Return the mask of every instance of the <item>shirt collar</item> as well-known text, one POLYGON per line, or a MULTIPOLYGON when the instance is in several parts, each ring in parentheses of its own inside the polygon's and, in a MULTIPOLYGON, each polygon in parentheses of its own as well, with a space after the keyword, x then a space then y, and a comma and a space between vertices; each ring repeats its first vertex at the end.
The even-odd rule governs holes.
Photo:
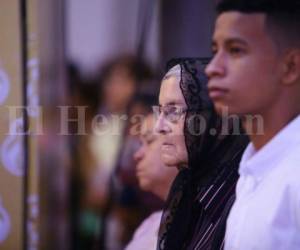
POLYGON ((276 166, 278 165, 277 163, 287 155, 293 148, 298 147, 300 150, 300 135, 299 131, 300 127, 300 115, 299 115, 287 125, 265 145, 261 149, 256 151, 252 142, 247 147, 242 157, 239 170, 239 174, 242 176, 249 175, 253 176, 257 181, 259 181, 276 166))

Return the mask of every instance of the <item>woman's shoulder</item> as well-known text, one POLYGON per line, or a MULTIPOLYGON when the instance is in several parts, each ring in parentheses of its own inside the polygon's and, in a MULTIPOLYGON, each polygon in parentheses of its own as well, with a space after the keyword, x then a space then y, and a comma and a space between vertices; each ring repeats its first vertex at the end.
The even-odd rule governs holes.
POLYGON ((132 239, 129 243, 125 249, 126 250, 130 250, 139 249, 144 250, 149 249, 155 249, 156 244, 158 235, 158 230, 159 228, 162 211, 158 211, 153 213, 147 218, 146 218, 136 230, 132 239))

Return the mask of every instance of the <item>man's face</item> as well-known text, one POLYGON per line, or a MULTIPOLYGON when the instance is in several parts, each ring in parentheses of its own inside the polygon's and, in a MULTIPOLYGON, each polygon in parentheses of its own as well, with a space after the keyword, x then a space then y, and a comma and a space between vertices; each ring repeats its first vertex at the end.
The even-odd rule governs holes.
MULTIPOLYGON (((161 156, 164 163, 169 166, 177 166, 187 165, 188 161, 187 149, 186 148, 184 134, 183 135, 185 113, 177 116, 178 120, 176 121, 169 119, 162 111, 157 118, 155 126, 155 131, 159 133, 162 139, 161 156)), ((162 109, 166 107, 173 107, 177 109, 184 109, 187 107, 179 85, 179 81, 174 77, 170 77, 169 79, 163 80, 161 85, 159 97, 159 103, 162 109)))
MULTIPOLYGON (((138 178, 139 184, 142 189, 146 191, 154 191, 154 189, 159 191, 161 188, 165 188, 169 189, 170 186, 177 173, 177 168, 169 168, 164 165, 161 159, 160 151, 161 149, 161 141, 158 135, 153 132, 155 120, 153 115, 149 115, 142 124, 140 140, 141 140, 141 146, 137 151, 134 156, 137 163, 136 170, 136 174, 138 178)), ((168 190, 162 192, 167 192, 168 190)))
POLYGON ((216 109, 220 113, 227 112, 240 115, 250 114, 254 115, 259 114, 263 115, 271 110, 278 105, 278 96, 281 92, 280 79, 282 68, 280 65, 280 54, 275 44, 265 28, 265 14, 243 14, 239 12, 232 11, 223 13, 217 18, 213 40, 213 46, 214 57, 206 69, 206 73, 209 78, 209 94, 213 101, 216 109))

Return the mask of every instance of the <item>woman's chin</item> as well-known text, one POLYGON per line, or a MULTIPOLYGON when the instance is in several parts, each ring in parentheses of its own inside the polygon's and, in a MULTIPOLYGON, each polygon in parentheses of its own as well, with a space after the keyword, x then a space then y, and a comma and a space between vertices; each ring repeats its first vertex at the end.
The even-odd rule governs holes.
POLYGON ((143 179, 139 179, 139 185, 142 190, 147 192, 151 190, 151 186, 147 180, 143 179))
POLYGON ((166 166, 173 166, 171 167, 178 165, 178 161, 177 160, 174 156, 174 155, 167 154, 163 154, 162 153, 161 158, 163 162, 166 166))

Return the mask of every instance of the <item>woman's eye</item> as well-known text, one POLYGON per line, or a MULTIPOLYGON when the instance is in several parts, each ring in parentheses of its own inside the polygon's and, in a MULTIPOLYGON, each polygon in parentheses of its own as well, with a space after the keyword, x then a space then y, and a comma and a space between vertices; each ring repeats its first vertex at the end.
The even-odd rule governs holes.
POLYGON ((148 145, 152 144, 155 140, 154 138, 149 138, 149 140, 148 138, 146 142, 147 144, 148 145))
POLYGON ((173 114, 177 114, 178 112, 178 108, 177 107, 173 107, 170 109, 170 113, 173 114))
POLYGON ((168 116, 173 114, 174 112, 174 107, 169 106, 171 107, 166 107, 165 110, 165 115, 168 116))

